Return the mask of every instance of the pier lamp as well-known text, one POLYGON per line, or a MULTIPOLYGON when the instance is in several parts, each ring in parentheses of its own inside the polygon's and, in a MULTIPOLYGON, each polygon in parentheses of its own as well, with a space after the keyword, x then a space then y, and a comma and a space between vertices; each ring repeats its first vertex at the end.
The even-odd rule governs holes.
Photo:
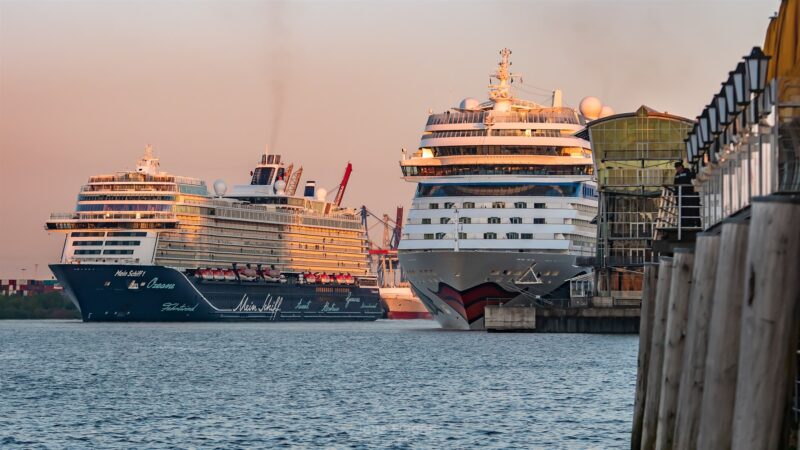
POLYGON ((696 123, 690 135, 691 146, 693 154, 701 155, 700 142, 698 132, 698 125, 696 123))
POLYGON ((715 96, 714 100, 716 103, 719 120, 720 123, 723 128, 730 124, 730 120, 728 112, 727 103, 725 95, 725 89, 724 84, 719 93, 715 96))
POLYGON ((719 135, 720 129, 719 116, 715 100, 712 100, 710 104, 705 108, 708 112, 709 124, 709 129, 712 136, 712 139, 719 135))
POLYGON ((733 76, 733 72, 729 72, 729 77, 727 81, 723 84, 723 88, 725 97, 726 107, 729 118, 729 122, 733 121, 737 112, 736 107, 735 96, 735 92, 733 76))
POLYGON ((692 141, 691 136, 686 136, 688 137, 684 140, 686 156, 686 160, 691 163, 693 160, 693 154, 692 141))
POLYGON ((736 105, 743 108, 749 103, 748 92, 747 86, 745 82, 746 74, 745 66, 744 62, 740 62, 735 70, 733 72, 732 71, 736 105))
POLYGON ((706 148, 711 141, 710 131, 709 124, 709 114, 706 108, 701 114, 699 118, 700 139, 701 147, 706 148))
POLYGON ((770 57, 764 54, 760 47, 753 47, 751 54, 745 57, 745 64, 749 89, 753 92, 760 93, 764 91, 766 85, 767 69, 770 57))

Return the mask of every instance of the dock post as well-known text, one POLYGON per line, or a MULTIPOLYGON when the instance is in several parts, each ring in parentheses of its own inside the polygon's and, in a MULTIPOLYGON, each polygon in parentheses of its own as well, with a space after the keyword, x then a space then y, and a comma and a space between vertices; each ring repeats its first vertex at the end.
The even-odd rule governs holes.
POLYGON ((689 299, 692 287, 692 276, 694 257, 692 250, 683 248, 677 248, 674 254, 664 350, 661 395, 659 406, 656 445, 656 450, 665 450, 673 448, 673 443, 675 427, 675 417, 678 392, 682 369, 689 299))
POLYGON ((708 327, 715 284, 720 238, 717 233, 701 233, 697 235, 691 293, 689 299, 689 310, 684 351, 683 368, 681 375, 676 412, 674 446, 679 449, 687 449, 696 448, 698 426, 702 396, 708 339, 708 327))
POLYGON ((651 341, 650 359, 647 376, 641 445, 641 450, 651 450, 655 448, 659 405, 661 393, 661 382, 667 314, 672 273, 673 261, 672 257, 660 257, 654 307, 655 307, 651 341))
POLYGON ((632 450, 639 450, 641 443, 646 393, 648 370, 650 362, 652 336, 655 313, 655 301, 658 276, 658 266, 654 264, 647 264, 644 269, 640 322, 640 329, 637 378, 631 444, 632 450))
POLYGON ((732 426, 738 364, 741 315, 749 230, 749 223, 741 220, 727 219, 722 223, 719 249, 719 253, 709 327, 709 338, 698 429, 697 445, 692 448, 714 450, 728 450, 731 446, 732 426))
POLYGON ((738 378, 735 401, 732 446, 733 450, 786 448, 788 437, 787 416, 791 406, 791 395, 794 378, 798 333, 800 294, 800 199, 775 196, 753 198, 745 282, 745 291, 742 309, 738 378))

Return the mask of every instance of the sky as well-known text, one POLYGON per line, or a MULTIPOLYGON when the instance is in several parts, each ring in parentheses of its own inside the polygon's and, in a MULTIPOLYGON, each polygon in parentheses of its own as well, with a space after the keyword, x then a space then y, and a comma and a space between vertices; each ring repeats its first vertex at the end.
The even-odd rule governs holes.
MULTIPOLYGON (((0 278, 50 277, 45 265, 59 261, 64 236, 43 229, 50 212, 74 211, 77 193, 89 176, 133 168, 147 144, 153 144, 163 170, 180 175, 244 185, 265 147, 304 168, 303 178, 334 191, 349 160, 355 168, 343 203, 394 216, 396 205, 409 205, 415 186, 400 178, 400 148, 416 149, 429 111, 443 112, 467 96, 486 100, 488 77, 497 64, 502 47, 512 49, 512 70, 524 78, 517 96, 544 103, 546 90, 562 89, 566 105, 576 106, 584 96, 595 95, 617 112, 633 111, 642 104, 685 117, 697 117, 742 56, 763 42, 769 18, 779 8, 779 0, 735 1, 602 0, 504 1, 72 1, 0 0, 0 278)), ((373 227, 370 234, 379 241, 383 230, 373 227)))

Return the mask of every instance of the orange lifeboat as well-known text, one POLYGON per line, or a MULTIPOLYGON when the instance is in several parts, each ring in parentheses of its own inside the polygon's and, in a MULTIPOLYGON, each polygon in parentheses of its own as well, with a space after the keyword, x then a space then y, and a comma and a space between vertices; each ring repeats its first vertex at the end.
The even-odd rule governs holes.
POLYGON ((312 273, 308 273, 304 277, 307 283, 314 283, 318 280, 317 279, 316 275, 312 273))
POLYGON ((230 269, 227 269, 223 271, 224 280, 227 281, 234 281, 237 279, 234 271, 230 269))
POLYGON ((345 275, 345 283, 348 284, 353 284, 354 282, 354 278, 349 273, 345 275))
POLYGON ((319 277, 319 281, 324 284, 326 284, 330 282, 331 281, 330 276, 326 273, 324 273, 319 277))
POLYGON ((224 272, 222 269, 210 269, 213 275, 213 280, 218 281, 224 281, 225 277, 224 272))
POLYGON ((334 279, 337 284, 344 284, 345 282, 345 277, 342 273, 335 275, 334 279))

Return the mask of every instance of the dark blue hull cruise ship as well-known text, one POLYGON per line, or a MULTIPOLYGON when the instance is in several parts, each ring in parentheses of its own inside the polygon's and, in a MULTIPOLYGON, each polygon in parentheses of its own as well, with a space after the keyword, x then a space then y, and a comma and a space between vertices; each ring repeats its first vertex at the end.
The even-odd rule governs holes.
POLYGON ((136 171, 91 177, 79 194, 76 212, 52 214, 46 229, 66 234, 61 263, 49 266, 70 298, 79 307, 84 321, 352 321, 375 320, 386 316, 386 308, 381 301, 375 276, 370 273, 366 230, 359 211, 339 206, 350 172, 349 165, 334 202, 326 201, 327 192, 308 181, 302 196, 294 196, 303 170, 281 164, 279 155, 264 155, 252 174, 251 185, 235 186, 229 194, 223 181, 214 182, 215 195, 209 194, 203 181, 158 172, 158 162, 149 146, 136 171))
POLYGON ((49 266, 64 287, 64 291, 79 308, 84 321, 211 321, 222 320, 245 321, 302 321, 306 320, 345 321, 375 320, 383 317, 385 313, 376 287, 366 287, 338 285, 305 285, 263 281, 223 280, 204 280, 199 277, 162 266, 55 264, 49 266))

